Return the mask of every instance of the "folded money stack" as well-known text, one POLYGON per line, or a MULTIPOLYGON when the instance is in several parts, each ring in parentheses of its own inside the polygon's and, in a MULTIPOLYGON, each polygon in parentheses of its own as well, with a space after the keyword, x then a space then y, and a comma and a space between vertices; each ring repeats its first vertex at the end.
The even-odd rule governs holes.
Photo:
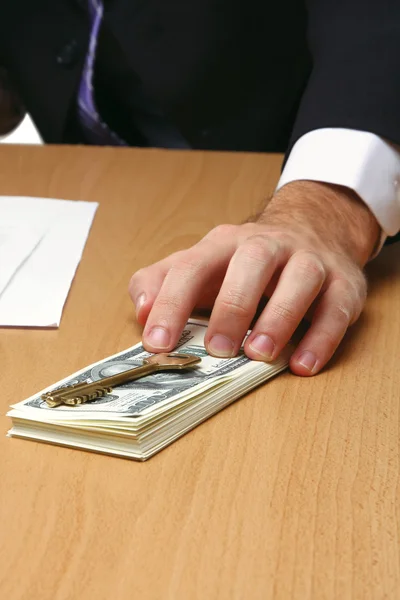
POLYGON ((190 320, 184 330, 176 350, 200 358, 200 362, 190 369, 174 371, 163 371, 121 384, 99 397, 75 406, 59 404, 51 409, 46 400, 54 390, 61 390, 72 385, 81 390, 87 383, 100 381, 138 366, 151 356, 140 344, 92 365, 59 382, 24 401, 12 406, 8 415, 12 420, 12 428, 7 435, 141 460, 147 459, 194 427, 258 385, 287 368, 291 350, 289 345, 277 360, 271 363, 252 361, 243 354, 231 359, 219 359, 208 355, 203 345, 207 322, 190 320))

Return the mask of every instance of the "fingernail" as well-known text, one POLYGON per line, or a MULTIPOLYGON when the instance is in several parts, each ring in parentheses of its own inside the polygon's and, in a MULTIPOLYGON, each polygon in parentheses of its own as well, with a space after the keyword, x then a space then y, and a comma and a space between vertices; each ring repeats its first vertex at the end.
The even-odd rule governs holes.
POLYGON ((316 364, 317 360, 315 356, 312 352, 308 351, 304 351, 299 357, 296 362, 301 365, 311 372, 312 372, 316 364))
POLYGON ((215 334, 211 339, 208 345, 208 351, 213 355, 218 357, 227 358, 233 356, 234 347, 234 343, 230 339, 223 335, 215 334))
POLYGON ((139 313, 140 310, 144 304, 146 300, 146 296, 145 293, 142 293, 137 299, 135 304, 136 312, 137 313, 139 313))
POLYGON ((161 327, 154 327, 146 336, 146 341, 151 344, 154 348, 163 349, 167 348, 169 346, 170 336, 168 332, 165 328, 161 327))
POLYGON ((264 334, 258 334, 251 342, 249 345, 250 349, 254 350, 254 351, 263 356, 266 360, 271 360, 275 349, 275 345, 272 339, 268 335, 264 334))

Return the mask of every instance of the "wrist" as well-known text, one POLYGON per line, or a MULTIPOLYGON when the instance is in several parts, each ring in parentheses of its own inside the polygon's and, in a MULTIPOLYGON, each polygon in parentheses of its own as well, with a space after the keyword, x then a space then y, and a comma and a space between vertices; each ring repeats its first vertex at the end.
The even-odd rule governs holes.
POLYGON ((364 202, 352 190, 338 185, 303 180, 289 183, 280 189, 273 197, 258 218, 258 222, 268 224, 278 228, 287 227, 294 228, 310 238, 311 243, 316 239, 321 240, 331 251, 344 253, 361 267, 365 265, 373 254, 379 243, 381 235, 381 228, 375 217, 364 202))

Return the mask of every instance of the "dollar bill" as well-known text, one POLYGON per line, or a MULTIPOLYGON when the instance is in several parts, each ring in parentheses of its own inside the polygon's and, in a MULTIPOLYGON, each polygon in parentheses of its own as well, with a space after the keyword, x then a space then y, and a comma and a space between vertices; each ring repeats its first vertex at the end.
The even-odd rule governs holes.
MULTIPOLYGON (((147 456, 226 405, 255 386, 286 368, 291 351, 289 346, 277 360, 271 363, 252 361, 242 352, 234 358, 220 359, 208 355, 204 346, 204 338, 208 322, 191 320, 187 324, 176 347, 181 352, 201 357, 200 365, 186 371, 163 371, 114 387, 111 393, 88 403, 73 407, 63 405, 51 409, 41 397, 43 393, 77 383, 99 381, 104 378, 141 365, 144 359, 150 355, 140 343, 128 349, 89 366, 13 406, 8 415, 12 418, 14 426, 10 435, 22 434, 22 428, 27 422, 44 423, 69 428, 71 436, 77 427, 87 432, 108 433, 129 436, 138 443, 140 437, 146 450, 142 456, 138 448, 130 454, 135 458, 147 456)), ((39 433, 32 430, 28 437, 39 439, 39 433)), ((58 441, 63 444, 61 433, 58 441)), ((46 441, 55 440, 41 437, 46 441)), ((82 442, 81 447, 89 447, 82 442)))

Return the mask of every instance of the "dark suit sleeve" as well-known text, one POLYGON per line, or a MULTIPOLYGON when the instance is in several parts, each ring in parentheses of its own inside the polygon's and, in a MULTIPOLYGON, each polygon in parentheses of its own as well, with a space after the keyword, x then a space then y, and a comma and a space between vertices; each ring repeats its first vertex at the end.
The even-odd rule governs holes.
MULTIPOLYGON (((311 74, 302 98, 295 122, 287 154, 301 136, 315 129, 334 127, 368 131, 395 143, 400 144, 400 0, 308 0, 308 42, 313 64, 311 74)), ((387 242, 400 240, 399 234, 387 242)))
POLYGON ((400 144, 400 0, 308 0, 308 41, 313 63, 312 71, 300 105, 291 139, 290 147, 304 134, 317 128, 336 127, 356 129, 371 132, 400 144))

